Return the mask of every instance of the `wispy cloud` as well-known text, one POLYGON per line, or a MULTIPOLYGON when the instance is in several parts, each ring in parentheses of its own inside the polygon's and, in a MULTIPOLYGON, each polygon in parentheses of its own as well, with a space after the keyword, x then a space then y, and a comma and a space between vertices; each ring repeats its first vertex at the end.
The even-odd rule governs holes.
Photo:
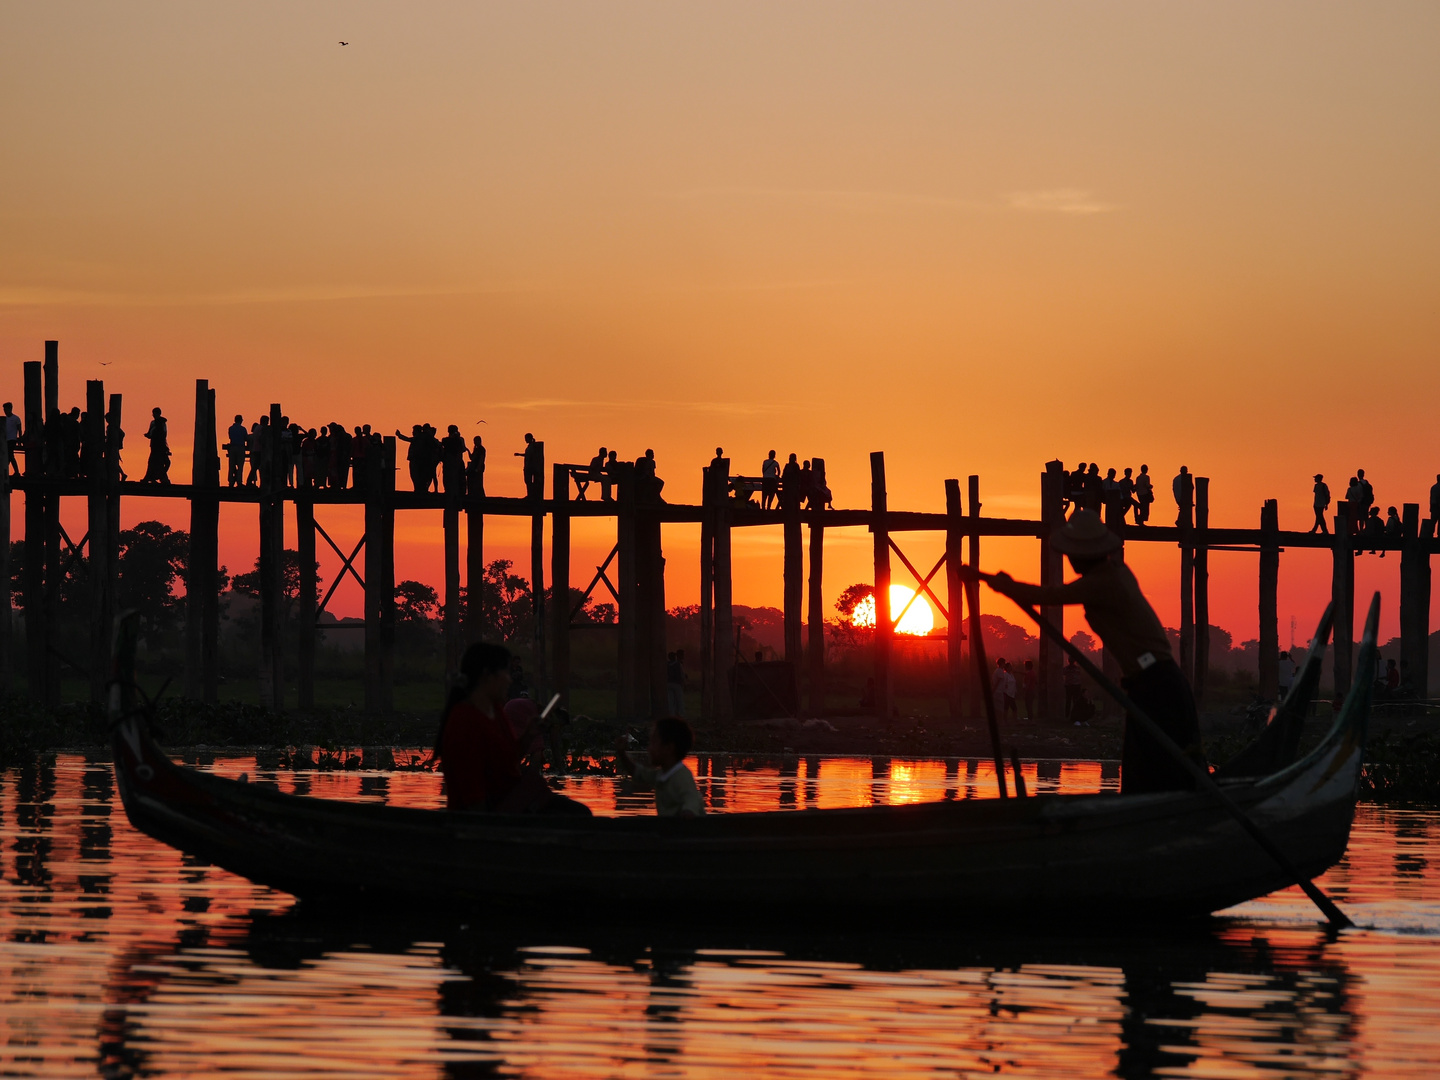
POLYGON ((637 399, 619 401, 568 399, 529 399, 525 400, 493 403, 488 408, 521 412, 533 412, 545 410, 584 410, 605 412, 622 411, 676 411, 714 415, 755 415, 780 411, 782 406, 763 403, 637 399))
POLYGON ((1089 215, 1112 212, 1118 209, 1117 205, 1100 201, 1089 189, 1067 188, 1011 193, 1008 198, 1011 208, 1026 211, 1089 215))
POLYGON ((661 197, 683 202, 722 199, 741 199, 811 203, 834 209, 857 211, 872 211, 901 208, 934 208, 964 210, 985 210, 994 208, 981 201, 954 197, 899 191, 748 186, 727 186, 723 187, 707 187, 656 193, 661 197))
POLYGON ((56 306, 111 307, 223 306, 258 304, 318 303, 364 299, 431 297, 514 293, 536 291, 543 287, 532 283, 516 282, 505 284, 448 286, 388 286, 340 285, 189 293, 179 292, 142 292, 119 290, 90 290, 0 285, 0 307, 37 307, 56 306))

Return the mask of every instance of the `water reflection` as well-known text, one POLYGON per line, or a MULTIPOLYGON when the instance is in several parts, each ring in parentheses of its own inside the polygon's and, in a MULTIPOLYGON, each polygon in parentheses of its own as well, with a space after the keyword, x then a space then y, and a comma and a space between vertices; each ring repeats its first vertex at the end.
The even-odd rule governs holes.
MULTIPOLYGON (((1088 936, 1044 925, 1023 936, 957 920, 949 925, 813 925, 803 910, 737 912, 731 924, 692 925, 639 908, 625 925, 595 925, 580 912, 562 924, 343 917, 298 907, 284 896, 191 861, 136 834, 124 819, 105 763, 67 756, 0 774, 0 1075, 184 1076, 221 1071, 241 1076, 733 1075, 886 1077, 1430 1076, 1440 1046, 1440 884, 1434 810, 1360 808, 1350 854, 1323 882, 1367 929, 1330 939, 1294 891, 1238 908, 1232 917, 1161 937, 1088 936)), ((696 769, 712 812, 994 796, 994 769, 985 762, 813 757, 751 761, 714 755, 696 769)), ((440 801, 437 780, 426 773, 290 773, 248 757, 218 758, 212 769, 326 797, 432 806, 440 801)), ((1031 789, 1091 791, 1114 785, 1103 763, 1055 762, 1026 767, 1031 789)), ((579 777, 569 789, 604 812, 648 812, 648 798, 605 777, 579 777)))

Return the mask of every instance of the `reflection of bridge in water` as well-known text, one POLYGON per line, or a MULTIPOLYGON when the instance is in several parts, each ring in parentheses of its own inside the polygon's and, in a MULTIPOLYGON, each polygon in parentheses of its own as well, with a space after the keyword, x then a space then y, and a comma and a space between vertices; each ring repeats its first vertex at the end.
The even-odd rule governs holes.
MULTIPOLYGON (((58 342, 46 342, 46 361, 25 363, 24 476, 5 480, 0 506, 0 663, 8 663, 10 630, 10 488, 24 492, 25 561, 22 592, 29 690, 33 700, 59 705, 62 667, 88 672, 93 700, 102 700, 110 664, 110 627, 115 613, 121 498, 185 499, 191 514, 187 565, 185 694, 200 701, 218 700, 219 504, 253 503, 259 516, 260 700, 270 709, 283 707, 283 562, 286 503, 292 504, 300 571, 297 682, 300 709, 313 707, 316 631, 339 628, 319 621, 340 580, 348 573, 364 592, 364 634, 366 710, 392 710, 395 637, 394 515, 407 510, 441 510, 445 569, 443 623, 447 671, 455 672, 465 642, 484 627, 483 590, 461 588, 460 515, 466 519, 466 582, 481 581, 486 516, 530 518, 534 665, 542 692, 568 694, 571 637, 581 605, 546 601, 544 531, 550 522, 550 591, 555 598, 571 597, 570 521, 578 517, 615 518, 616 545, 582 592, 587 600, 602 584, 615 600, 618 618, 617 716, 629 719, 666 713, 664 566, 661 524, 700 526, 702 719, 731 720, 738 639, 732 613, 731 533, 735 528, 781 527, 784 541, 784 652, 799 701, 822 713, 826 678, 822 585, 825 529, 863 526, 873 534, 875 708, 880 717, 892 714, 891 654, 896 625, 906 612, 891 609, 892 557, 953 628, 961 625, 966 602, 958 568, 978 564, 982 536, 1034 537, 1039 543, 1042 583, 1063 581, 1062 561, 1047 539, 1064 518, 1064 466, 1049 461, 1040 477, 1042 510, 1038 520, 983 517, 978 476, 970 476, 964 498, 958 480, 945 480, 945 512, 893 511, 888 506, 883 452, 871 453, 871 506, 867 509, 802 508, 797 499, 771 510, 736 497, 726 458, 705 467, 700 505, 662 502, 627 461, 616 464, 613 500, 583 498, 589 467, 554 463, 549 497, 513 498, 399 491, 396 487, 396 439, 387 436, 358 488, 336 490, 289 486, 286 470, 262 469, 256 487, 222 487, 215 392, 197 379, 191 483, 164 486, 120 480, 121 394, 106 396, 102 381, 88 380, 81 478, 67 478, 59 421, 58 342), (93 603, 87 665, 59 655, 56 646, 60 585, 86 553, 93 603), (365 533, 347 551, 315 519, 317 505, 363 505, 365 533), (944 533, 944 554, 926 573, 909 559, 895 537, 918 532, 944 533), (77 543, 61 527, 59 509, 66 496, 87 500, 88 531, 77 543), (342 563, 324 598, 316 603, 316 536, 342 563), (809 568, 804 566, 804 530, 808 530, 809 568)), ((1404 504, 1400 539, 1354 538, 1347 502, 1338 503, 1333 536, 1280 531, 1275 499, 1262 505, 1258 528, 1218 528, 1209 523, 1209 479, 1196 476, 1194 502, 1171 527, 1112 524, 1126 542, 1177 544, 1181 553, 1179 662, 1203 699, 1208 669, 1208 601, 1208 554, 1214 550, 1258 553, 1260 693, 1276 697, 1279 644, 1277 605, 1279 557, 1285 547, 1329 549, 1333 558, 1334 671, 1337 693, 1349 688, 1353 670, 1354 554, 1359 547, 1399 550, 1402 667, 1418 698, 1427 696, 1431 553, 1436 549, 1435 522, 1421 519, 1419 504, 1404 504)), ((982 681, 969 676, 962 634, 947 636, 951 715, 981 714, 982 681)), ((1043 717, 1060 718, 1064 705, 1061 652, 1042 634, 1039 643, 1038 704, 1043 717)), ((281 406, 270 405, 267 457, 280 462, 281 406)), ((1060 608, 1043 613, 1060 626, 1060 608)))

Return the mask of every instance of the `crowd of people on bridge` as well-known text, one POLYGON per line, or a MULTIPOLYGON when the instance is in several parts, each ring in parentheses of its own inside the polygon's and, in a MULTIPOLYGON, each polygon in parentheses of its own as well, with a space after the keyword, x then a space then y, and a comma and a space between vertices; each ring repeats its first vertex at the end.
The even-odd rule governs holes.
MULTIPOLYGON (((1102 514, 1106 524, 1113 527, 1125 524, 1126 517, 1130 514, 1133 524, 1143 526, 1148 524, 1155 497, 1154 484, 1147 465, 1141 464, 1138 474, 1128 466, 1119 477, 1115 468, 1108 468, 1102 477, 1098 463, 1081 462, 1064 477, 1063 506, 1067 514, 1080 509, 1090 509, 1102 514)), ((1193 506, 1193 479, 1183 465, 1172 486, 1178 507, 1193 506)))

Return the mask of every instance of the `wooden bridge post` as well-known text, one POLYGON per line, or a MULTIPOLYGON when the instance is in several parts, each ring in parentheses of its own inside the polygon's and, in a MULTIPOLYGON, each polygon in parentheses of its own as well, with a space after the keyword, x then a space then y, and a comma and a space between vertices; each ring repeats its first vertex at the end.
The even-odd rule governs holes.
POLYGON ((259 682, 262 707, 278 712, 284 708, 284 604, 283 591, 284 527, 284 492, 279 434, 281 413, 280 404, 271 403, 266 433, 265 467, 260 476, 259 533, 259 576, 261 619, 261 666, 259 682))
MULTIPOLYGON (((1041 585, 1063 585, 1063 555, 1051 545, 1050 537, 1065 523, 1063 502, 1065 473, 1062 461, 1056 460, 1047 463, 1041 478, 1041 585)), ((1063 652, 1043 633, 1038 635, 1038 712, 1047 722, 1057 723, 1064 720, 1063 652)), ((1063 632, 1064 605, 1047 605, 1040 610, 1044 618, 1063 632)))
POLYGON ((113 590, 108 588, 110 575, 108 543, 108 483, 105 447, 105 402, 103 381, 88 380, 86 386, 85 430, 83 440, 84 465, 87 482, 87 503, 88 567, 91 602, 89 638, 90 701, 97 704, 105 701, 110 670, 110 649, 113 615, 113 590))
POLYGON ((1341 695, 1347 693, 1351 686, 1353 669, 1354 557, 1353 552, 1353 539, 1350 534, 1350 507, 1348 501, 1340 500, 1336 505, 1332 553, 1332 602, 1334 606, 1333 637, 1333 668, 1335 693, 1341 695))
POLYGON ((387 714, 394 711, 394 680, 396 633, 395 514, 397 440, 393 435, 383 439, 381 500, 382 518, 380 539, 381 543, 379 612, 380 634, 379 696, 381 710, 387 714))
MULTIPOLYGON (((977 570, 980 565, 980 537, 978 529, 981 506, 980 495, 980 476, 971 474, 967 479, 968 515, 972 520, 968 538, 968 563, 977 570)), ((970 699, 971 717, 981 717, 985 715, 985 695, 989 693, 987 682, 988 674, 983 676, 976 673, 973 664, 967 665, 966 677, 971 688, 970 699)), ((974 626, 980 627, 980 590, 977 586, 969 594, 973 601, 974 609, 969 616, 974 626)), ((976 648, 976 643, 970 642, 970 649, 976 648)))
POLYGON ((560 707, 569 708, 570 656, 570 617, 571 613, 570 560, 571 536, 569 471, 563 464, 554 464, 552 479, 552 537, 551 564, 553 626, 552 641, 554 691, 561 695, 560 707))
POLYGON ((727 724, 733 720, 733 675, 736 653, 733 618, 733 591, 730 499, 728 494, 730 459, 721 457, 714 480, 715 504, 713 550, 714 620, 714 714, 717 723, 727 724))
POLYGON ((1402 544, 1400 558, 1400 582, 1401 682, 1407 684, 1418 700, 1425 700, 1428 688, 1428 656, 1430 592, 1429 540, 1435 524, 1427 519, 1422 529, 1419 503, 1405 503, 1402 509, 1402 544))
POLYGON ((12 636, 11 541, 11 501, 10 497, 11 481, 8 460, 0 459, 0 692, 7 692, 11 689, 10 652, 12 636))
POLYGON ((462 649, 460 597, 459 509, 460 493, 452 490, 446 492, 446 502, 442 514, 444 577, 444 598, 443 633, 445 653, 446 687, 459 671, 462 649))
POLYGON ((534 497, 534 511, 531 518, 531 563, 534 683, 538 698, 544 696, 544 688, 548 685, 545 622, 545 578, 543 545, 545 517, 544 488, 544 442, 537 440, 534 445, 538 448, 539 468, 537 490, 534 497))
POLYGON ((467 531, 466 554, 466 581, 467 597, 465 617, 465 640, 469 643, 479 642, 484 635, 484 610, 483 605, 485 565, 484 560, 484 497, 480 493, 467 491, 466 516, 467 531))
MULTIPOLYGON (((100 540, 106 549, 105 574, 100 584, 101 595, 113 618, 119 609, 118 580, 121 494, 120 496, 122 439, 123 399, 120 393, 111 393, 108 398, 109 406, 105 416, 105 482, 108 489, 106 519, 107 535, 100 540)), ((107 679, 109 670, 111 642, 107 626, 105 647, 107 679)), ((218 623, 218 594, 216 599, 218 623)))
POLYGON ((23 602, 27 660, 27 679, 29 694, 33 701, 45 702, 47 671, 45 588, 45 504, 48 496, 44 490, 43 395, 42 362, 29 361, 24 363, 25 524, 24 531, 23 602))
POLYGON ((699 659, 701 675, 701 722, 708 724, 714 720, 714 609, 713 604, 714 582, 714 542, 716 506, 710 467, 702 467, 700 570, 700 632, 699 659))
POLYGON ((1278 695, 1278 665, 1279 641, 1278 618, 1278 574, 1279 570, 1278 501, 1271 499, 1264 502, 1261 513, 1259 571, 1259 692, 1266 700, 1274 700, 1278 695))
POLYGON ((203 378, 196 381, 194 434, 192 452, 192 481, 190 533, 187 564, 185 696, 193 700, 213 701, 218 687, 215 670, 215 649, 206 645, 218 632, 218 574, 219 464, 214 411, 214 393, 203 378), (211 626, 212 614, 217 623, 214 630, 211 626))
POLYGON ((381 671, 383 651, 381 617, 384 573, 385 545, 383 535, 385 524, 384 494, 386 467, 384 443, 380 447, 371 449, 371 456, 367 457, 367 471, 364 510, 364 652, 364 701, 367 714, 374 715, 384 712, 381 671))
MULTIPOLYGON (((823 716, 825 712, 825 653, 823 580, 824 506, 811 504, 809 528, 809 560, 806 658, 809 714, 816 717, 823 716)), ((824 472, 824 459, 812 459, 812 471, 824 472)))
POLYGON ((634 722, 640 715, 639 688, 636 677, 639 646, 640 613, 637 609, 638 591, 636 555, 635 474, 633 464, 620 461, 617 477, 617 580, 618 604, 617 694, 616 702, 617 718, 622 722, 634 722))
POLYGON ((314 669, 317 634, 317 588, 316 531, 313 490, 307 486, 297 486, 294 492, 299 589, 297 623, 298 634, 297 655, 297 704, 303 713, 314 709, 314 669))
POLYGON ((1180 649, 1179 664, 1187 680, 1194 685, 1194 641, 1195 637, 1194 594, 1193 505, 1184 505, 1179 508, 1177 519, 1179 534, 1180 564, 1180 649))
POLYGON ((662 528, 658 508, 658 495, 651 493, 645 496, 641 518, 643 561, 644 628, 645 646, 641 653, 641 685, 649 685, 651 720, 659 720, 668 715, 667 686, 667 643, 665 619, 665 585, 662 528))
POLYGON ((963 627, 964 587, 959 568, 963 563, 963 542, 964 532, 962 499, 958 479, 946 479, 944 483, 946 502, 946 538, 945 543, 948 620, 947 633, 947 659, 950 719, 959 721, 964 715, 965 663, 963 642, 965 635, 963 627))
POLYGON ((787 496, 782 508, 783 576, 783 626, 784 658, 798 674, 802 662, 803 650, 802 638, 803 608, 803 550, 801 540, 801 509, 798 495, 787 496))
POLYGON ((893 710, 893 693, 891 683, 891 658, 894 632, 889 594, 891 578, 888 520, 888 495, 883 451, 870 453, 871 477, 874 592, 875 623, 873 649, 874 681, 874 703, 877 717, 884 723, 889 723, 893 710))
MULTIPOLYGON (((61 496, 55 491, 48 493, 44 502, 44 634, 45 704, 52 709, 60 704, 60 670, 55 643, 59 625, 59 608, 64 562, 61 551, 60 528, 61 496)), ((58 341, 46 341, 44 367, 45 420, 42 435, 45 479, 57 485, 64 480, 65 470, 58 391, 58 341)))
POLYGON ((1209 526, 1208 477, 1196 476, 1194 500, 1195 512, 1195 541, 1193 563, 1194 624, 1195 628, 1193 690, 1197 703, 1203 700, 1208 680, 1210 643, 1208 593, 1208 530, 1209 526))

